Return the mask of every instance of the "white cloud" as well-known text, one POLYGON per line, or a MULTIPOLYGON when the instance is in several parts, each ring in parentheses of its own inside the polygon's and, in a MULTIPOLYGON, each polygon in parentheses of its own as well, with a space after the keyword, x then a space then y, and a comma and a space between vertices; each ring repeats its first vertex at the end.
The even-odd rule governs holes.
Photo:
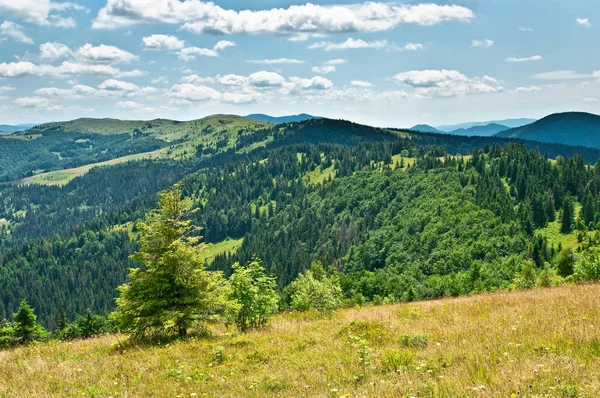
POLYGON ((373 2, 367 2, 363 4, 322 6, 309 3, 302 5, 294 5, 287 8, 278 8, 263 10, 243 10, 239 11, 224 9, 214 3, 195 0, 182 1, 174 0, 157 0, 150 2, 143 0, 107 0, 106 4, 99 12, 91 27, 98 29, 110 29, 137 24, 168 23, 173 24, 183 24, 183 28, 196 33, 225 34, 268 34, 306 37, 316 34, 350 33, 355 32, 377 32, 388 31, 401 24, 434 25, 447 21, 470 22, 475 16, 469 8, 456 5, 439 5, 433 4, 401 5, 373 2))
POLYGON ((541 73, 534 74, 532 78, 543 80, 570 80, 585 79, 595 76, 592 74, 582 74, 574 71, 568 70, 562 70, 560 71, 553 71, 541 73))
POLYGON ((217 43, 213 48, 213 50, 217 51, 221 51, 229 47, 233 47, 236 45, 235 42, 230 41, 226 40, 222 40, 218 42, 217 43))
POLYGON ((185 41, 181 40, 174 36, 167 35, 161 34, 153 34, 153 35, 142 38, 146 50, 150 50, 165 51, 174 51, 183 49, 185 46, 185 41))
POLYGON ((533 32, 533 29, 529 27, 519 27, 519 29, 518 30, 522 32, 533 32))
POLYGON ((201 77, 195 74, 185 76, 180 79, 181 81, 185 83, 196 84, 205 84, 209 83, 212 84, 216 80, 211 77, 201 77))
POLYGON ((493 46, 495 42, 489 39, 484 39, 482 40, 472 40, 471 47, 481 47, 488 48, 493 46))
POLYGON ((593 97, 586 97, 585 99, 584 97, 584 102, 590 102, 594 103, 598 102, 598 99, 593 97))
POLYGON ((537 92, 541 91, 541 88, 537 86, 531 85, 532 86, 522 87, 517 87, 515 90, 515 92, 537 92))
POLYGON ((156 84, 163 83, 168 84, 168 78, 165 76, 161 76, 157 78, 156 78, 151 81, 152 84, 156 84))
POLYGON ((403 72, 393 76, 393 79, 414 89, 413 95, 417 97, 447 97, 468 95, 472 94, 495 93, 503 91, 503 87, 491 81, 489 77, 485 78, 470 78, 458 71, 454 70, 412 70, 414 71, 403 72))
POLYGON ((316 66, 312 68, 312 71, 316 73, 323 74, 327 74, 336 71, 336 66, 339 65, 343 64, 348 62, 348 61, 344 59, 339 58, 337 59, 333 59, 325 62, 320 66, 316 66))
POLYGON ((84 7, 70 2, 53 2, 49 0, 0 0, 0 14, 8 14, 26 22, 39 25, 50 25, 60 27, 72 27, 76 25, 72 18, 65 18, 57 14, 71 9, 76 10, 88 10, 84 7))
POLYGON ((273 72, 264 71, 260 71, 250 75, 249 80, 250 84, 257 87, 274 87, 283 86, 285 82, 285 78, 277 73, 273 72))
POLYGON ((226 103, 241 104, 245 104, 253 102, 260 96, 260 94, 252 93, 243 93, 245 92, 237 93, 233 93, 227 92, 222 95, 222 101, 226 103))
POLYGON ((14 91, 15 89, 14 87, 8 86, 0 86, 0 92, 10 91, 14 91))
POLYGON ((419 50, 424 48, 423 44, 419 43, 407 43, 407 44, 399 49, 402 51, 414 51, 419 50))
POLYGON ((139 91, 140 87, 132 83, 118 80, 114 79, 109 79, 99 84, 98 88, 102 90, 128 91, 139 91))
POLYGON ((364 88, 368 88, 372 87, 372 84, 368 82, 359 80, 352 80, 351 82, 351 86, 355 87, 364 88))
POLYGON ((34 109, 51 110, 56 110, 60 109, 60 107, 52 104, 52 102, 46 98, 40 97, 22 97, 14 100, 13 103, 16 106, 20 108, 34 109))
POLYGON ((227 74, 229 75, 221 76, 217 76, 217 80, 220 84, 228 86, 241 86, 245 84, 249 81, 248 77, 238 75, 234 74, 227 74))
POLYGON ((40 76, 67 77, 75 75, 98 75, 122 77, 142 76, 146 73, 139 70, 124 71, 109 65, 94 65, 65 61, 61 64, 57 66, 45 64, 36 64, 26 61, 18 61, 20 62, 0 63, 0 77, 9 78, 13 78, 27 76, 40 76))
POLYGON ((18 42, 29 44, 34 44, 33 40, 25 34, 23 26, 13 22, 9 21, 4 21, 0 26, 0 36, 8 37, 18 42))
POLYGON ((320 76, 316 76, 309 79, 294 77, 292 77, 288 80, 297 87, 305 90, 309 90, 313 89, 318 90, 326 90, 332 88, 334 84, 330 80, 320 76))
POLYGON ((340 43, 336 43, 328 41, 322 41, 314 43, 307 48, 312 49, 322 49, 325 51, 368 48, 379 49, 385 48, 389 46, 387 40, 380 40, 368 42, 361 39, 348 38, 346 41, 340 43))
POLYGON ((523 62, 538 61, 543 59, 542 57, 538 55, 536 55, 532 56, 519 58, 515 57, 510 57, 505 60, 505 62, 509 62, 518 63, 523 62))
POLYGON ((195 60, 195 57, 198 56, 219 57, 219 52, 229 47, 233 47, 236 45, 235 42, 223 40, 216 43, 212 49, 205 48, 191 47, 183 48, 179 53, 179 58, 185 61, 190 61, 195 60))
POLYGON ((146 112, 151 112, 155 111, 155 109, 151 107, 132 101, 120 101, 122 102, 117 102, 115 105, 116 108, 128 110, 138 110, 146 112))
POLYGON ((186 83, 182 84, 175 84, 167 94, 167 96, 177 99, 180 99, 188 101, 202 101, 217 100, 221 97, 220 93, 216 90, 207 86, 186 83))
POLYGON ((335 71, 336 69, 336 67, 332 65, 323 65, 321 66, 316 66, 310 69, 313 71, 313 72, 321 74, 327 74, 335 71))
POLYGON ((86 62, 109 63, 113 64, 124 63, 129 63, 138 59, 138 56, 117 47, 102 44, 98 46, 94 46, 88 43, 78 49, 74 54, 77 59, 82 62, 86 62))
POLYGON ((62 99, 80 99, 84 96, 75 92, 71 89, 63 89, 55 87, 47 87, 43 88, 35 89, 34 94, 43 97, 56 97, 62 99))
POLYGON ((591 27, 591 24, 588 18, 577 18, 576 21, 579 26, 587 27, 591 27))
POLYGON ((246 61, 247 63, 258 64, 273 65, 271 64, 301 64, 305 63, 304 61, 296 59, 284 58, 279 58, 275 59, 271 59, 253 60, 248 60, 246 61))
POLYGON ((53 61, 63 58, 65 58, 71 55, 71 50, 65 44, 53 42, 48 42, 40 45, 40 58, 44 60, 53 61))

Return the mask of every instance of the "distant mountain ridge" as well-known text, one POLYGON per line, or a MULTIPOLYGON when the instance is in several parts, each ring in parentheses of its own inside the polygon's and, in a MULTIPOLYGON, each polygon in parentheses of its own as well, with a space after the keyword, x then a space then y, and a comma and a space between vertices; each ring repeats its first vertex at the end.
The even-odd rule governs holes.
POLYGON ((245 116, 247 118, 275 124, 289 123, 294 122, 300 122, 313 119, 320 119, 323 117, 310 115, 305 113, 300 113, 302 114, 285 116, 276 117, 264 114, 252 114, 245 116))
POLYGON ((502 131, 508 130, 510 128, 504 125, 493 123, 488 124, 480 126, 474 126, 467 128, 461 128, 449 131, 445 131, 441 130, 426 124, 421 124, 413 126, 410 130, 429 133, 444 134, 458 135, 467 136, 474 136, 489 137, 494 135, 502 131))
POLYGON ((524 118, 520 118, 516 119, 510 119, 496 120, 481 122, 469 122, 452 125, 444 125, 436 126, 435 128, 443 132, 451 132, 455 130, 464 129, 468 129, 473 127, 482 126, 486 126, 492 124, 496 124, 512 128, 520 127, 534 122, 538 119, 524 118))
POLYGON ((531 124, 503 131, 495 134, 496 137, 509 138, 514 138, 551 143, 565 144, 575 146, 582 146, 600 148, 600 116, 594 114, 582 112, 566 112, 564 113, 558 113, 547 116, 531 124))
POLYGON ((28 124, 12 125, 8 125, 0 124, 0 132, 18 132, 26 130, 35 126, 37 125, 35 124, 28 124))

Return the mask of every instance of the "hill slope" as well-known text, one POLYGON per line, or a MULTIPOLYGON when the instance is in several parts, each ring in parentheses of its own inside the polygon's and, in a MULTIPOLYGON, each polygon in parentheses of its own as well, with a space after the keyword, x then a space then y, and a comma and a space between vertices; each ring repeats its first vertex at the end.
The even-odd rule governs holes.
POLYGON ((320 119, 320 116, 313 116, 308 114, 302 113, 302 114, 276 117, 264 114, 252 114, 245 116, 247 118, 275 124, 279 124, 295 122, 300 122, 313 119, 320 119))
POLYGON ((599 284, 494 294, 461 298, 344 310, 334 314, 330 319, 313 319, 307 314, 289 314, 277 316, 269 329, 244 335, 216 329, 211 339, 192 339, 163 346, 119 346, 124 337, 111 335, 69 343, 52 342, 1 352, 0 360, 0 395, 12 397, 40 396, 73 397, 143 396, 296 397, 353 397, 456 396, 467 397, 554 396, 559 397, 600 396, 600 386, 596 370, 600 367, 600 327, 599 284))
POLYGON ((425 124, 419 124, 410 128, 410 130, 420 132, 430 133, 434 133, 443 134, 444 132, 437 129, 429 125, 425 124))
POLYGON ((495 135, 499 137, 514 138, 544 142, 560 143, 571 145, 583 146, 600 148, 600 116, 588 113, 580 112, 569 112, 565 113, 559 113, 550 115, 531 124, 501 132, 495 135))

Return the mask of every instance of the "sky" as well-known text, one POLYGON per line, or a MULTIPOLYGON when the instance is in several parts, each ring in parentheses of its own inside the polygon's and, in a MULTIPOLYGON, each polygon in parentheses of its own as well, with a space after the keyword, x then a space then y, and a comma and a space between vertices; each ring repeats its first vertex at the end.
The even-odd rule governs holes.
POLYGON ((196 0, 0 0, 0 124, 38 123, 88 117, 191 120, 218 113, 237 114, 265 113, 276 116, 303 113, 348 120, 377 126, 406 127, 422 123, 434 125, 524 117, 540 118, 553 112, 578 111, 600 113, 600 8, 597 0, 459 0, 383 2, 354 2, 350 0, 314 0, 310 2, 284 0, 227 0, 212 2, 196 0))

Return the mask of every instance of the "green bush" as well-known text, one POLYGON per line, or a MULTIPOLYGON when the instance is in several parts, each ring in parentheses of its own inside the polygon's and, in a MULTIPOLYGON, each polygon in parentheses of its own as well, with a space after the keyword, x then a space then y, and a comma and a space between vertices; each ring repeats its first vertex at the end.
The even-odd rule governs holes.
POLYGON ((428 335, 424 334, 406 334, 402 335, 398 338, 398 342, 402 345, 406 347, 417 348, 426 348, 428 344, 428 335))
POLYGON ((291 301, 291 307, 298 311, 306 311, 312 309, 322 313, 331 311, 340 307, 342 297, 342 293, 338 278, 334 276, 332 277, 327 277, 321 264, 319 263, 313 263, 310 270, 305 273, 298 276, 289 286, 291 301))

